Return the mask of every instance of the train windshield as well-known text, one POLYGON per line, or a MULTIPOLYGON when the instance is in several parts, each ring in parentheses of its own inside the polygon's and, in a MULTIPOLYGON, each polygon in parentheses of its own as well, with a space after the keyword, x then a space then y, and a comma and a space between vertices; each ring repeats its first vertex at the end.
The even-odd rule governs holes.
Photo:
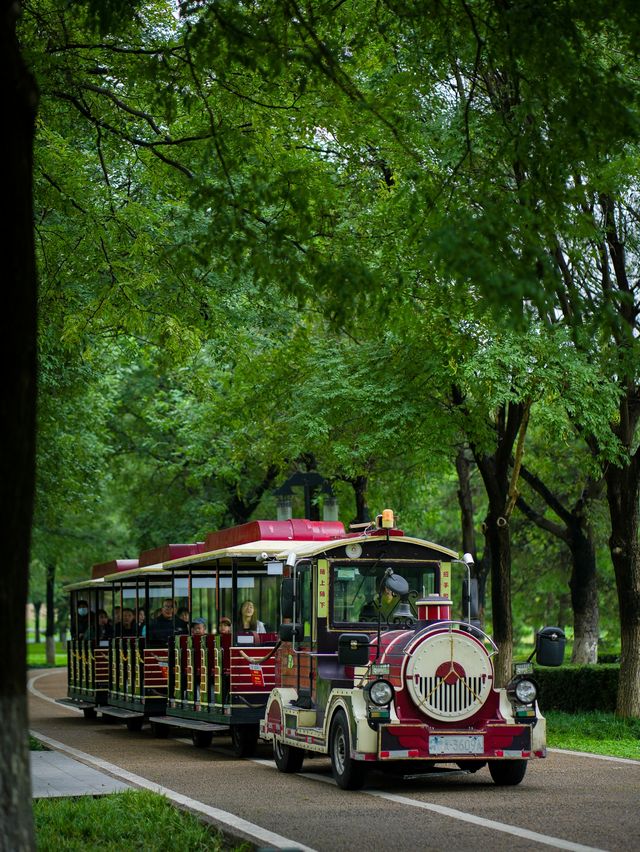
POLYGON ((364 625, 378 622, 379 617, 383 625, 393 622, 393 614, 401 602, 400 597, 381 588, 384 576, 388 569, 392 569, 393 573, 401 575, 409 583, 409 593, 407 599, 413 615, 417 617, 416 601, 429 595, 435 593, 438 564, 433 562, 395 562, 388 560, 354 563, 334 562, 331 571, 332 602, 333 624, 338 625, 364 625))

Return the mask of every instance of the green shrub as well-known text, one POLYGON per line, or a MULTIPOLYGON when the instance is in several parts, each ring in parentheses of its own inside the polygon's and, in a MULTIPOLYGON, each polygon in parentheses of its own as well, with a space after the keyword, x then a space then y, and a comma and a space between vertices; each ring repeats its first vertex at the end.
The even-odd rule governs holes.
POLYGON ((578 666, 567 665, 556 668, 535 667, 534 676, 540 687, 539 702, 543 713, 547 710, 558 710, 570 713, 593 711, 615 712, 620 664, 601 664, 578 666))

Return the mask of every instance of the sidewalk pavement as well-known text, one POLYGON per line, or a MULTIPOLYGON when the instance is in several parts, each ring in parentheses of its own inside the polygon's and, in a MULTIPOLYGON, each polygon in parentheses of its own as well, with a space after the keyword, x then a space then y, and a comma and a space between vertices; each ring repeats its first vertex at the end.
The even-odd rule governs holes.
POLYGON ((30 751, 32 794, 33 798, 54 797, 70 797, 86 795, 96 796, 129 789, 130 786, 67 756, 54 750, 48 751, 30 751))

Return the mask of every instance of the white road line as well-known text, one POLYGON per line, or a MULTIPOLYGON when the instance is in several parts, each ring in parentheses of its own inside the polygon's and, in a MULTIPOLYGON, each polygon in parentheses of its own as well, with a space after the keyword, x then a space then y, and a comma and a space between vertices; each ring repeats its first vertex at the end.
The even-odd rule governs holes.
POLYGON ((49 746, 132 784, 162 795, 175 803, 210 817, 222 825, 242 832, 273 848, 302 850, 300 852, 316 852, 312 848, 261 827, 229 812, 205 804, 121 768, 115 765, 50 738, 33 729, 30 734, 49 746))
MULTIPOLYGON (((554 837, 545 835, 526 829, 488 819, 447 807, 425 802, 394 794, 381 791, 363 789, 359 794, 372 796, 408 806, 428 811, 493 830, 509 834, 559 849, 574 850, 574 852, 606 852, 595 847, 586 846, 554 837)), ((303 777, 313 780, 336 785, 332 777, 316 775, 305 773, 298 773, 303 777)))
POLYGON ((502 823, 443 806, 414 800, 402 796, 376 791, 363 791, 368 795, 406 805, 433 812, 482 827, 553 847, 557 849, 574 850, 574 852, 604 852, 594 847, 590 847, 555 837, 545 835, 526 829, 502 823))
POLYGON ((640 766, 640 760, 620 758, 615 756, 611 756, 584 752, 553 748, 554 749, 548 749, 548 752, 553 752, 566 755, 593 758, 601 760, 618 762, 640 766))
POLYGON ((70 712, 82 714, 84 712, 79 708, 75 708, 68 705, 59 704, 52 698, 39 691, 34 685, 36 681, 41 678, 56 672, 56 669, 52 669, 41 673, 29 679, 27 683, 27 688, 29 692, 41 699, 54 704, 58 707, 69 710, 70 712))

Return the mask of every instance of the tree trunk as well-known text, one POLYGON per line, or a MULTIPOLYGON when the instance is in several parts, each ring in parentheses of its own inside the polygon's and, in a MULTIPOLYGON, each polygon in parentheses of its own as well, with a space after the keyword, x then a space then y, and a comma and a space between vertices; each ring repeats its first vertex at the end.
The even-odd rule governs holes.
POLYGON ((459 485, 457 494, 461 512, 462 540, 462 551, 472 553, 474 560, 471 573, 478 583, 479 620, 483 625, 486 602, 486 585, 491 566, 490 547, 487 541, 481 561, 477 556, 477 550, 474 515, 473 496, 471 488, 471 477, 472 463, 468 454, 469 450, 461 446, 456 457, 456 467, 459 485))
POLYGON ((572 557, 572 571, 569 583, 571 592, 574 626, 574 641, 571 662, 575 664, 597 664, 599 629, 599 615, 595 545, 590 528, 585 529, 579 524, 570 533, 569 545, 572 557))
POLYGON ((356 507, 356 517, 353 523, 366 523, 370 521, 371 517, 368 505, 367 497, 368 477, 363 475, 359 475, 350 480, 354 491, 356 507))
POLYGON ((517 495, 515 488, 520 461, 515 465, 516 473, 510 474, 510 464, 514 447, 517 439, 520 459, 528 417, 528 405, 524 403, 510 403, 497 409, 495 422, 496 448, 492 454, 486 454, 472 445, 473 454, 487 492, 489 506, 484 526, 486 545, 491 558, 491 586, 493 637, 499 649, 495 662, 496 686, 504 686, 512 677, 513 635, 511 597, 511 578, 510 517, 517 495))
POLYGON ((46 661, 48 665, 55 665, 55 607, 54 603, 55 599, 55 563, 48 563, 46 570, 46 599, 47 603, 46 622, 46 661))
POLYGON ((4 368, 0 414, 3 430, 3 440, 0 465, 0 514, 2 521, 3 560, 0 587, 0 610, 3 615, 3 657, 0 689, 0 849, 21 852, 34 849, 34 840, 27 732, 25 611, 27 600, 30 537, 33 507, 35 464, 35 433, 37 346, 37 289, 33 237, 32 178, 33 138, 37 100, 37 87, 23 64, 16 37, 16 16, 20 10, 20 3, 3 2, 0 29, 0 66, 5 84, 5 133, 3 233, 5 237, 3 257, 5 288, 10 297, 2 313, 0 336, 4 368))
POLYGON ((40 643, 40 616, 42 604, 41 600, 33 603, 34 611, 34 627, 35 635, 34 639, 35 643, 40 643))
POLYGON ((640 546, 638 540, 639 527, 640 451, 636 451, 628 465, 621 469, 610 464, 606 471, 607 495, 610 509, 611 525, 610 548, 616 579, 620 616, 621 638, 621 653, 620 674, 616 708, 616 715, 623 717, 640 717, 640 546))
POLYGON ((456 467, 458 479, 458 488, 457 495, 461 513, 462 539, 462 548, 464 553, 471 553, 477 562, 473 501, 473 497, 471 489, 471 461, 468 456, 468 450, 464 447, 459 447, 456 459, 456 467))
POLYGON ((492 605, 493 637, 500 651, 495 659, 496 686, 503 686, 511 679, 513 654, 513 633, 511 599, 511 566, 510 535, 508 523, 502 524, 503 516, 490 513, 486 517, 486 537, 491 554, 491 597, 492 605))

